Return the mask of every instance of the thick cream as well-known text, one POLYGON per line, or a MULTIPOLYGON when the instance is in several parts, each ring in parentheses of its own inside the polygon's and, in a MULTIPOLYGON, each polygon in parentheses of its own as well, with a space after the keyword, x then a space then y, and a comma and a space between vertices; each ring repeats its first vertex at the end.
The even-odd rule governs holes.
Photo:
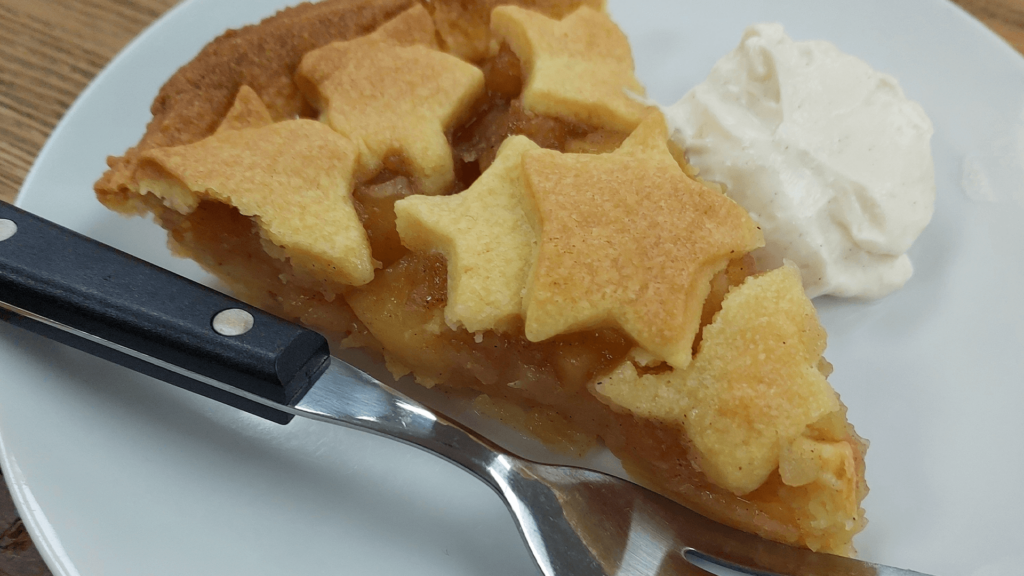
POLYGON ((934 127, 920 106, 906 98, 896 80, 823 41, 793 42, 778 24, 758 24, 747 29, 738 47, 716 64, 708 78, 671 107, 663 108, 675 141, 685 148, 690 163, 699 169, 702 178, 724 184, 727 194, 748 210, 765 231, 766 247, 753 253, 761 268, 778 268, 786 258, 799 266, 808 296, 829 295, 878 298, 904 285, 913 272, 906 252, 931 218, 935 196, 934 167, 929 144, 934 127))

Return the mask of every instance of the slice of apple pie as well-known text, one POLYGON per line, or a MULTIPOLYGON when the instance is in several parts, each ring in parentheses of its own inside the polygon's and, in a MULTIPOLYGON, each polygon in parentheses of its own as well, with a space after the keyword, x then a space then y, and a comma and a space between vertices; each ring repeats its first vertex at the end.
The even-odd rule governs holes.
POLYGON ((165 85, 153 106, 154 118, 140 144, 116 159, 95 188, 102 203, 124 214, 150 213, 169 233, 172 250, 200 262, 246 301, 324 332, 339 347, 363 347, 378 351, 396 377, 411 374, 418 383, 476 397, 473 405, 562 449, 580 453, 601 442, 617 455, 635 478, 712 518, 780 541, 841 554, 852 554, 851 537, 863 527, 864 444, 847 422, 845 408, 826 380, 825 335, 794 267, 756 272, 747 254, 763 244, 762 232, 742 208, 695 176, 680 151, 670 145, 663 116, 632 96, 641 95, 627 39, 596 3, 567 0, 462 3, 454 0, 335 0, 291 9, 215 40, 165 85))

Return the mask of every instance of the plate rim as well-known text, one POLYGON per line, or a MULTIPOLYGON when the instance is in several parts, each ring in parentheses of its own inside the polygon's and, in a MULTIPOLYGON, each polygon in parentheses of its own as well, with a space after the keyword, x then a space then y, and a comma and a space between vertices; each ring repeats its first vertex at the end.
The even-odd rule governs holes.
MULTIPOLYGON (((40 164, 51 153, 56 141, 62 138, 72 118, 78 114, 84 103, 109 76, 112 69, 119 67, 125 58, 158 31, 181 14, 190 11, 194 5, 220 0, 185 0, 171 8, 151 23, 123 47, 88 83, 64 113, 34 159, 32 165, 20 187, 13 204, 21 208, 27 198, 26 191, 30 190, 39 176, 40 164)), ((38 520, 29 486, 19 484, 21 472, 13 455, 9 453, 0 428, 0 468, 19 515, 48 567, 59 576, 75 576, 79 574, 73 563, 64 555, 59 536, 53 529, 37 524, 38 520)), ((994 39, 1006 56, 1011 56, 1010 61, 1020 69, 1024 71, 1024 56, 1013 47, 1009 42, 953 1, 945 0, 940 4, 936 2, 935 9, 952 7, 961 22, 966 21, 973 29, 974 33, 981 33, 990 42, 994 39)), ((295 5, 296 0, 289 0, 286 5, 295 5)))

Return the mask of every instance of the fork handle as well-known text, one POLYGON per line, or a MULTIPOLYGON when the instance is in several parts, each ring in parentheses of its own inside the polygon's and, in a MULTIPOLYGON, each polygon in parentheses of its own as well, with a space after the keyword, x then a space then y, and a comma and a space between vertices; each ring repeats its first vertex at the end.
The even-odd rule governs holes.
POLYGON ((109 360, 275 422, 286 423, 294 416, 231 393, 237 389, 278 405, 295 405, 329 363, 329 350, 325 337, 20 209, 0 201, 0 319, 109 360))

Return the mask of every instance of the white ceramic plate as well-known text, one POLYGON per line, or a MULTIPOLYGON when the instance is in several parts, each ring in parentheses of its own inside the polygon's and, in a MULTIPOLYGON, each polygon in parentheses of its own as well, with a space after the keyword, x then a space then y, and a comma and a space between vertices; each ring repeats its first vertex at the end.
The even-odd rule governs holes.
MULTIPOLYGON (((863 558, 947 576, 991 576, 1024 572, 1024 499, 1020 487, 1024 474, 1024 310, 1020 296, 1024 278, 1024 116, 1024 60, 997 37, 951 4, 930 0, 651 2, 641 5, 612 0, 610 9, 633 42, 639 77, 662 104, 674 102, 736 44, 745 25, 780 20, 795 39, 826 39, 899 79, 908 95, 921 103, 934 121, 938 198, 934 220, 910 252, 917 272, 904 289, 878 302, 816 301, 831 339, 827 355, 837 368, 830 380, 850 407, 850 418, 872 443, 868 456, 870 526, 856 539, 863 558)), ((5 476, 32 535, 55 574, 116 575, 444 574, 532 574, 535 570, 503 505, 483 484, 433 456, 366 434, 298 420, 280 428, 3 325, 0 329, 0 452, 5 476)), ((194 264, 169 257, 161 230, 145 220, 124 220, 102 209, 90 192, 108 154, 118 154, 136 142, 149 118, 148 106, 163 81, 222 30, 256 21, 279 8, 283 1, 192 0, 173 10, 130 45, 90 86, 57 128, 26 181, 20 206, 193 278, 206 279, 194 264)))

